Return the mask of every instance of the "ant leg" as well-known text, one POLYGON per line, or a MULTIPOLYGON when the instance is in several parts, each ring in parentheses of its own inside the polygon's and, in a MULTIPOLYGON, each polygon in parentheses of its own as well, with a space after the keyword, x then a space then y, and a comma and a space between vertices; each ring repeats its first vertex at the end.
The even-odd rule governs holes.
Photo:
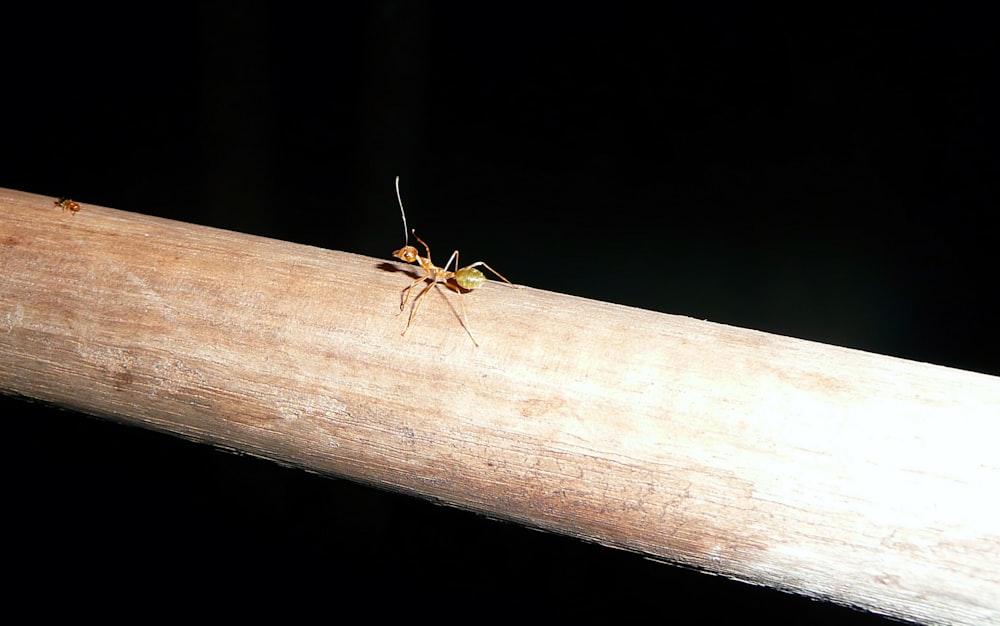
POLYGON ((454 261, 457 272, 458 268, 458 263, 459 251, 455 250, 444 267, 442 271, 447 272, 449 267, 452 263, 454 261))
POLYGON ((463 315, 462 324, 470 338, 473 342, 477 349, 479 345, 472 333, 469 325, 467 312, 464 300, 464 298, 459 291, 458 299, 459 298, 462 310, 462 317, 463 315))
MULTIPOLYGON (((460 286, 456 287, 446 283, 449 288, 456 292, 460 301, 462 312, 462 317, 461 321, 464 328, 476 347, 480 346, 473 335, 469 324, 465 300, 460 286)), ((456 269, 455 272, 456 275, 462 271, 459 267, 459 251, 455 250, 453 254, 445 268, 447 270, 448 265, 454 260, 456 269)))
POLYGON ((429 291, 433 287, 438 284, 439 281, 435 279, 426 286, 416 297, 412 306, 407 325, 402 334, 403 336, 408 331, 424 297, 429 291))
POLYGON ((502 275, 484 262, 480 261, 470 265, 462 269, 469 269, 474 268, 478 266, 482 266, 486 268, 491 271, 491 272, 514 288, 518 288, 518 286, 512 283, 502 275))
POLYGON ((416 286, 419 283, 427 279, 429 274, 425 274, 425 275, 419 278, 414 280, 410 285, 402 290, 401 295, 401 299, 400 312, 405 309, 405 306, 408 301, 411 294, 412 288, 416 286))

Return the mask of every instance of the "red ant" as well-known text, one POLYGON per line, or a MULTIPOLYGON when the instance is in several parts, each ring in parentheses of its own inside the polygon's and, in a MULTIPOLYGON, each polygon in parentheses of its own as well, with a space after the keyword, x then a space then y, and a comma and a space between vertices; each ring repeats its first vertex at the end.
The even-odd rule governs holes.
POLYGON ((57 206, 61 207, 65 211, 70 212, 74 214, 80 211, 81 209, 80 205, 76 202, 68 198, 59 197, 54 203, 57 206))
MULTIPOLYGON (((402 334, 405 335, 412 323, 422 300, 432 287, 442 284, 458 294, 474 290, 486 283, 486 276, 476 267, 483 266, 512 287, 518 288, 498 272, 482 261, 451 271, 447 269, 454 263, 458 268, 459 251, 455 250, 443 268, 434 265, 428 245, 416 235, 415 230, 411 231, 407 230, 406 218, 399 189, 399 179, 397 175, 395 182, 397 194, 404 226, 405 246, 393 252, 393 256, 408 263, 418 263, 424 271, 424 275, 414 280, 401 294, 400 312, 405 309, 413 287, 430 278, 430 283, 417 295, 413 303, 407 324, 402 334), (420 256, 416 247, 408 245, 408 238, 410 231, 425 250, 427 256, 420 256)), ((472 334, 468 322, 464 301, 460 298, 463 314, 463 325, 476 347, 480 346, 472 334)))

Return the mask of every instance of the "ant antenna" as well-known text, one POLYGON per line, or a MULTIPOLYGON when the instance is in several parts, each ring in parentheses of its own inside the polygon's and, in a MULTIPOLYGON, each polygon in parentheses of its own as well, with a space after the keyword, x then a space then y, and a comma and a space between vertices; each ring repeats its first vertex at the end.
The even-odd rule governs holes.
POLYGON ((399 176, 397 175, 395 180, 395 184, 402 217, 404 225, 404 229, 405 243, 404 245, 408 245, 408 237, 409 233, 406 220, 405 213, 402 202, 399 187, 399 176))

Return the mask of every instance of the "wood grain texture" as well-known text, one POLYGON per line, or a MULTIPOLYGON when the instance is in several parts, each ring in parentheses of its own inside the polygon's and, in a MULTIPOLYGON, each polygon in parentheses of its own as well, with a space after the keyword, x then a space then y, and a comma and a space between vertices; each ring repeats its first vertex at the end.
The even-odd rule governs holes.
POLYGON ((495 281, 464 297, 479 347, 475 348, 460 324, 456 295, 431 292, 405 338, 406 315, 397 315, 401 290, 418 274, 412 266, 87 205, 74 214, 55 207, 53 198, 0 189, 0 392, 24 396, 481 512, 744 580, 923 623, 1000 624, 1000 471, 998 378, 526 288, 515 290, 495 281))

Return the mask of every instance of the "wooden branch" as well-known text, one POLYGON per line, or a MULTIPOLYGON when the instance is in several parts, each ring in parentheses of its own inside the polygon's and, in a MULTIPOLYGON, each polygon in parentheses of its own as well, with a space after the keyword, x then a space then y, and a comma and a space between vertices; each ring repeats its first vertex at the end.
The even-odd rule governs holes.
POLYGON ((1000 454, 1000 382, 997 378, 530 289, 515 290, 495 281, 464 297, 478 349, 462 328, 456 294, 430 292, 405 338, 406 315, 397 315, 401 289, 418 275, 416 267, 82 204, 76 213, 58 207, 51 198, 0 189, 0 390, 416 495, 760 584, 925 623, 1000 624, 1000 454))

